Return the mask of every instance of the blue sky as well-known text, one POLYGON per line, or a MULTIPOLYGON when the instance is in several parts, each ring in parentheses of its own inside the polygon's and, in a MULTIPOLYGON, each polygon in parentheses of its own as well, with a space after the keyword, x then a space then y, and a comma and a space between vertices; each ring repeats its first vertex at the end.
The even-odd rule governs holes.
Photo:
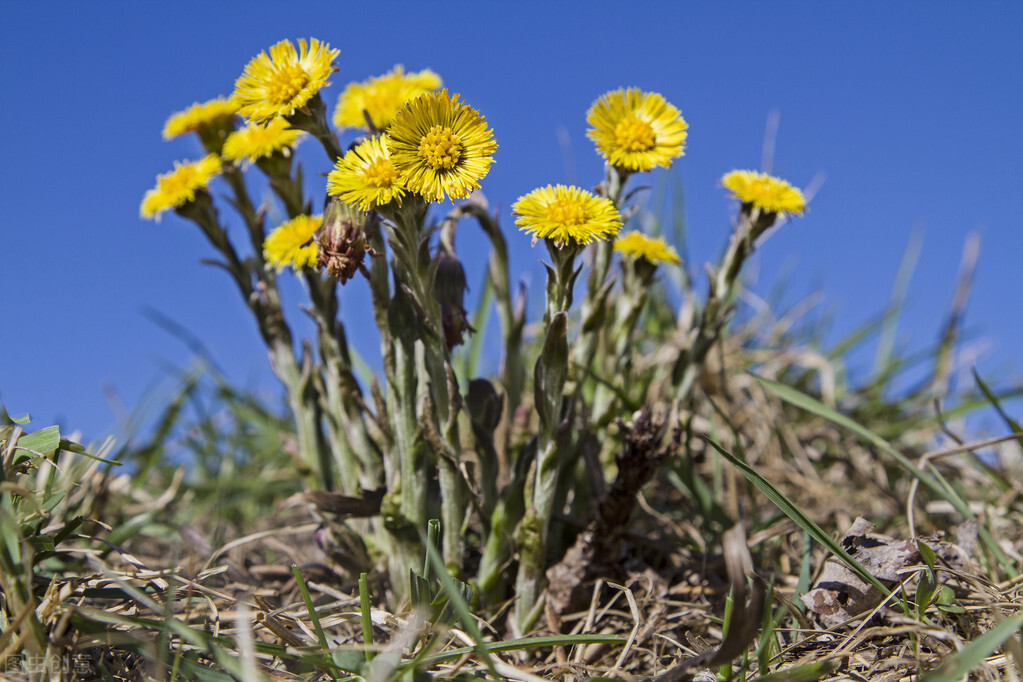
MULTIPOLYGON (((292 3, 258 2, 90 3, 0 2, 3 155, 0 286, 4 313, 0 328, 0 399, 12 413, 31 413, 37 426, 57 421, 94 439, 118 429, 117 401, 130 409, 165 380, 167 366, 187 367, 192 352, 143 313, 154 309, 195 334, 234 382, 269 392, 275 384, 253 324, 223 272, 198 263, 212 253, 195 227, 171 214, 158 224, 138 218, 139 200, 174 160, 198 158, 198 144, 186 138, 164 143, 160 134, 168 114, 229 91, 248 59, 283 38, 318 37, 342 51, 326 100, 331 107, 346 82, 381 74, 398 62, 413 70, 431 68, 489 120, 500 148, 483 188, 493 206, 501 205, 515 272, 527 281, 535 301, 542 295, 541 251, 513 231, 508 206, 535 186, 564 181, 592 187, 601 177, 601 163, 585 136, 585 111, 602 92, 628 85, 659 92, 681 109, 690 126, 687 155, 673 169, 684 184, 692 272, 716 256, 727 235, 731 207, 717 181, 731 168, 758 168, 768 114, 781 114, 773 172, 801 186, 826 176, 807 215, 774 234, 757 256, 762 291, 787 272, 793 301, 819 287, 836 313, 838 330, 849 330, 883 308, 911 231, 924 229, 924 242, 899 339, 918 347, 935 339, 951 296, 964 238, 976 230, 984 240, 967 323, 975 338, 990 338, 993 350, 979 364, 998 384, 1015 375, 1023 326, 1016 307, 1023 284, 1023 127, 1023 3, 599 2, 292 3)), ((476 290, 482 261, 468 223, 458 241, 476 290)), ((298 154, 309 176, 331 167, 320 148, 308 140, 298 154)), ((345 291, 343 314, 357 329, 365 312, 365 293, 345 291)), ((370 352, 375 339, 355 339, 370 352)))

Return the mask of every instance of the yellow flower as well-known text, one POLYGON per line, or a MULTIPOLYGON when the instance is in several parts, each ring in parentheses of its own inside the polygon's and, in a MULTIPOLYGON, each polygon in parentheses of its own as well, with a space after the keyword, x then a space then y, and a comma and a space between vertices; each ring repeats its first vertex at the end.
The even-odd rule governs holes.
POLYGON ((185 110, 171 115, 166 122, 163 131, 163 139, 169 139, 190 132, 197 132, 201 127, 228 121, 238 111, 238 104, 235 100, 219 97, 203 103, 195 103, 185 110))
POLYGON ((532 233, 534 244, 538 238, 550 239, 559 247, 569 240, 584 245, 594 240, 603 240, 618 233, 622 225, 622 220, 618 211, 609 199, 596 196, 577 187, 560 185, 537 188, 521 198, 512 206, 513 213, 519 216, 515 221, 521 230, 532 233))
POLYGON ((396 115, 389 130, 388 146, 393 163, 402 176, 406 189, 421 195, 429 202, 443 201, 445 193, 452 199, 465 197, 480 186, 479 180, 485 177, 493 160, 492 155, 497 148, 492 131, 478 111, 458 101, 459 95, 450 96, 444 91, 427 93, 407 103, 396 115))
POLYGON ((223 156, 228 159, 237 161, 246 160, 253 162, 262 157, 271 155, 276 151, 281 151, 286 155, 290 154, 290 149, 295 146, 302 135, 300 130, 290 129, 287 119, 278 118, 265 125, 251 123, 241 129, 230 134, 225 141, 222 152, 223 156))
POLYGON ((156 187, 146 192, 140 208, 140 215, 144 218, 158 218, 163 211, 183 205, 194 200, 196 192, 207 187, 211 178, 220 172, 221 162, 218 156, 211 154, 198 161, 182 163, 175 162, 175 167, 173 171, 158 176, 156 187))
POLYGON ((264 240, 263 253, 265 260, 279 271, 290 264, 295 270, 316 265, 317 251, 314 236, 322 221, 322 216, 299 215, 275 228, 264 240))
POLYGON ((649 237, 637 231, 631 231, 616 239, 613 249, 625 256, 637 259, 643 259, 652 264, 667 263, 681 263, 681 259, 675 249, 662 238, 658 237, 649 237))
POLYGON ((670 167, 672 159, 684 155, 688 125, 677 108, 670 104, 659 93, 646 93, 637 88, 607 92, 592 105, 587 114, 587 122, 593 127, 586 133, 595 143, 600 154, 613 165, 632 171, 645 171, 657 166, 670 167))
POLYGON ((364 111, 368 113, 374 127, 381 130, 387 128, 400 108, 408 101, 428 92, 440 88, 442 84, 440 77, 432 71, 426 70, 405 74, 403 66, 399 64, 391 71, 381 76, 371 78, 366 81, 349 83, 339 97, 333 116, 333 123, 338 128, 354 127, 359 128, 366 126, 364 111))
POLYGON ((239 113, 252 121, 262 123, 279 116, 291 116, 295 110, 303 107, 324 86, 333 70, 332 61, 339 56, 339 50, 330 48, 328 44, 311 37, 309 44, 303 39, 298 39, 299 53, 290 41, 283 40, 270 47, 269 56, 263 51, 247 64, 242 75, 237 79, 233 96, 239 100, 239 113))
POLYGON ((721 184, 732 192, 732 195, 744 203, 769 213, 789 213, 800 214, 804 211, 806 203, 802 192, 785 181, 760 172, 743 170, 733 170, 722 177, 721 184))
POLYGON ((327 183, 327 193, 339 197, 348 204, 356 205, 363 211, 385 204, 395 199, 400 199, 404 192, 399 173, 392 162, 387 145, 387 135, 367 139, 347 153, 343 158, 337 160, 335 169, 329 173, 327 183))

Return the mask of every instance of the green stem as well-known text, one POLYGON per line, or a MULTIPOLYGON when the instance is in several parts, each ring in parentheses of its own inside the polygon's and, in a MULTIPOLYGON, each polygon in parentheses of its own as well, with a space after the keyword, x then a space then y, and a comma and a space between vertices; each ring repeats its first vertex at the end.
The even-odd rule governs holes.
POLYGON ((738 284, 741 269, 747 257, 753 252, 755 239, 767 229, 774 220, 773 214, 761 215, 755 209, 752 215, 744 207, 725 253, 711 281, 711 285, 707 300, 700 314, 695 335, 690 347, 681 351, 674 366, 672 376, 675 387, 675 399, 683 403, 691 397, 695 384, 701 373, 706 356, 714 344, 731 311, 730 304, 738 284))
POLYGON ((564 502, 557 494, 559 477, 564 462, 570 454, 572 436, 570 424, 562 421, 562 406, 568 371, 567 312, 571 306, 574 265, 577 249, 570 246, 560 249, 548 244, 554 264, 548 268, 546 331, 544 345, 536 368, 535 404, 540 416, 540 429, 537 439, 537 455, 532 483, 527 481, 526 498, 526 513, 516 534, 520 557, 520 566, 516 581, 516 616, 520 630, 525 633, 531 629, 539 615, 540 598, 544 583, 550 524, 553 515, 564 502))

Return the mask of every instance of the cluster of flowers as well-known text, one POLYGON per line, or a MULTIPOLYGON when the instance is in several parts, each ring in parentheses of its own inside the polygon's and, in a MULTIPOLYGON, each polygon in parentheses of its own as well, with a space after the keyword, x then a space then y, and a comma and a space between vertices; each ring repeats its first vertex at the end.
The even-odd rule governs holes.
MULTIPOLYGON (((337 161, 327 180, 327 192, 362 211, 377 210, 385 214, 413 194, 430 203, 467 197, 487 174, 497 145, 483 115, 443 89, 440 77, 429 70, 406 73, 400 64, 389 73, 361 82, 350 83, 340 95, 331 121, 338 129, 361 128, 366 135, 337 161)), ((279 153, 288 156, 305 134, 288 120, 304 109, 328 81, 339 51, 315 39, 298 41, 298 51, 290 41, 283 40, 251 60, 237 80, 233 96, 196 104, 170 117, 164 129, 165 139, 195 131, 208 149, 220 150, 196 162, 175 164, 174 170, 157 178, 157 186, 145 194, 140 215, 158 219, 162 212, 189 203, 221 171, 223 163, 249 164, 279 153), (234 130, 235 115, 247 118, 247 126, 234 130)), ((593 104, 587 115, 588 135, 607 162, 616 168, 622 180, 634 172, 670 166, 672 160, 684 154, 688 126, 678 109, 658 94, 631 88, 608 92, 593 104)), ((547 185, 520 197, 512 206, 520 229, 560 247, 616 238, 623 222, 615 202, 577 187, 547 185)), ((756 171, 734 170, 720 181, 745 207, 770 214, 801 214, 806 204, 801 192, 784 181, 756 171)), ((273 267, 313 267, 318 263, 315 234, 323 218, 301 215, 281 225, 265 239, 264 256, 273 267)), ((624 255, 653 263, 680 262, 675 250, 661 239, 630 231, 616 240, 614 248, 624 255)))

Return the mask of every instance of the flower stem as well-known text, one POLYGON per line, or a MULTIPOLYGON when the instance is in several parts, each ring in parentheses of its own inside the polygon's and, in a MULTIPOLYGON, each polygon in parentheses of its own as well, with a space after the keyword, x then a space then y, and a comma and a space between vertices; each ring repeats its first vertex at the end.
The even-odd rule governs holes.
POLYGON ((521 632, 529 632, 539 614, 540 598, 544 583, 550 524, 554 514, 565 501, 557 496, 559 479, 563 464, 570 454, 572 443, 570 419, 561 419, 568 370, 567 312, 572 303, 572 290, 576 274, 574 263, 578 248, 571 244, 560 249, 547 242, 554 263, 548 269, 545 341, 535 371, 535 403, 540 419, 533 479, 526 484, 526 512, 515 535, 520 555, 520 565, 516 580, 516 616, 521 632))

